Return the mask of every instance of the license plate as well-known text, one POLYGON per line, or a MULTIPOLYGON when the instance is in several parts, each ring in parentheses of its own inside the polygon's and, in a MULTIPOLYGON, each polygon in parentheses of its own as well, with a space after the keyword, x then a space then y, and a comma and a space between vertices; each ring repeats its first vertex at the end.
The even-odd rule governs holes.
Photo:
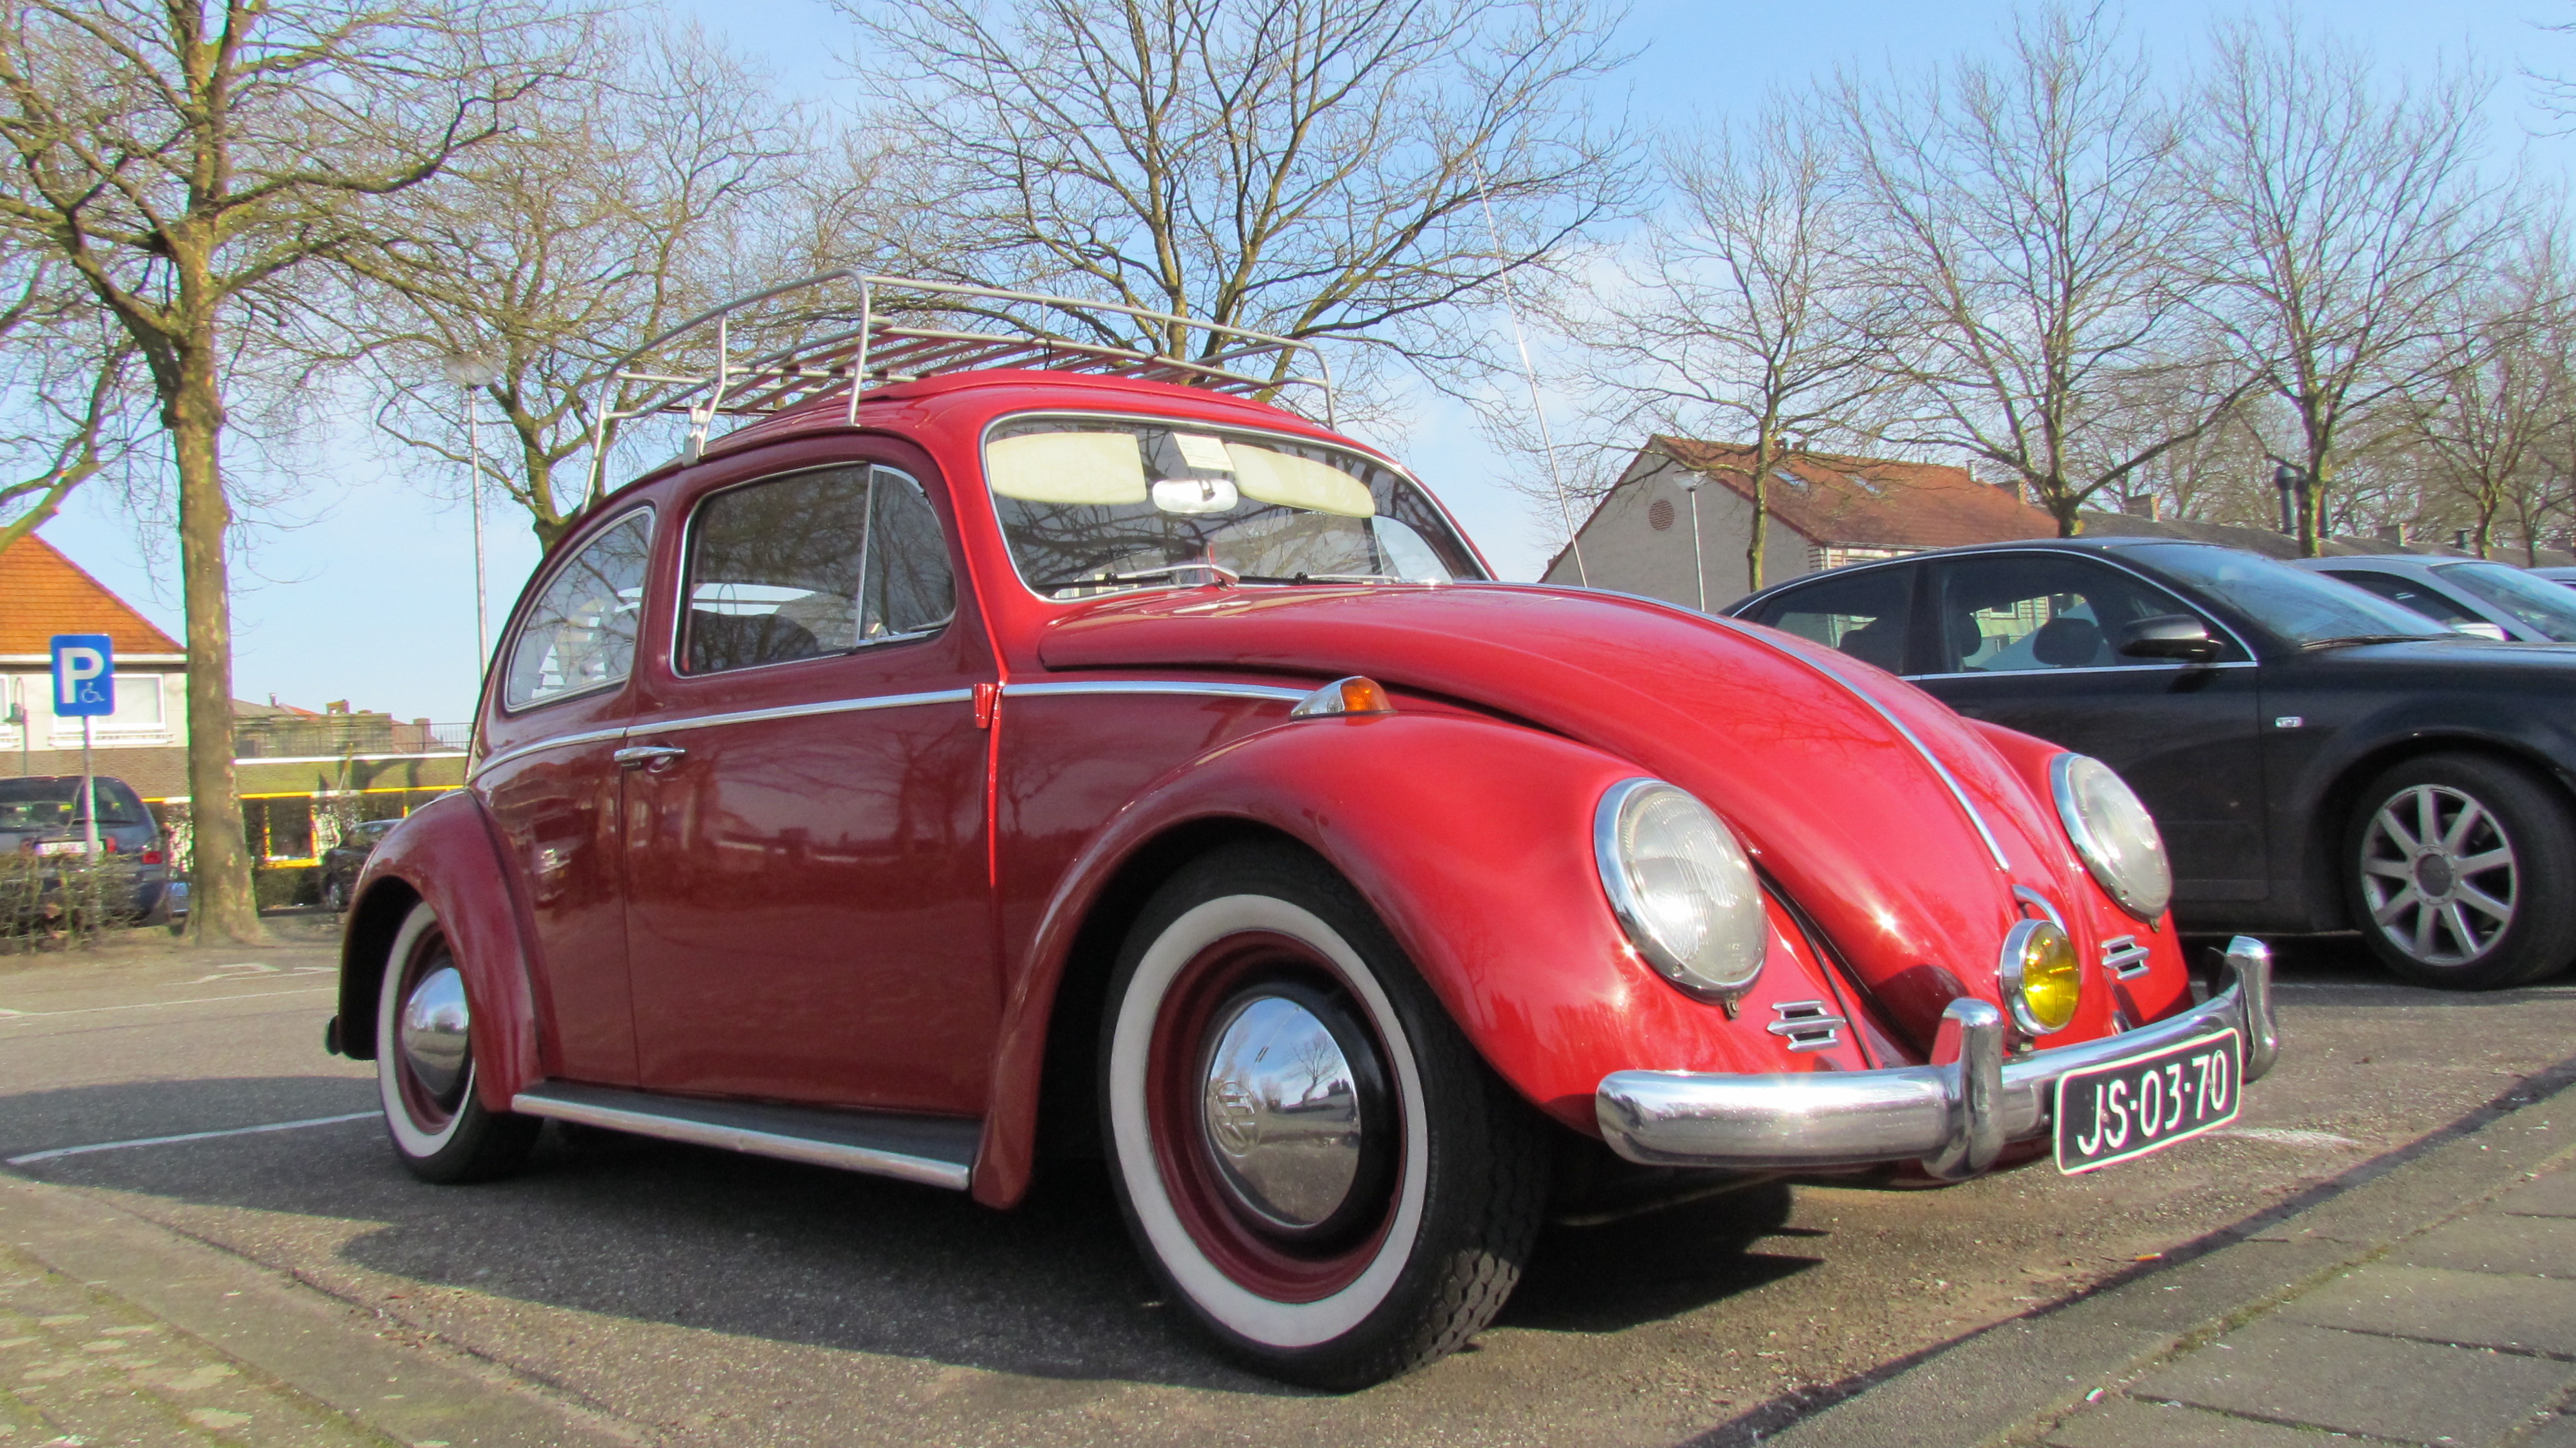
POLYGON ((84 842, 74 840, 43 842, 38 845, 38 854, 44 856, 79 854, 85 850, 84 842))
POLYGON ((2243 1046, 2238 1031, 2227 1029, 2147 1055, 2067 1074, 2058 1081, 2055 1105, 2055 1150, 2058 1169, 2067 1174, 2086 1172, 2144 1155, 2226 1124, 2237 1117, 2243 1046))

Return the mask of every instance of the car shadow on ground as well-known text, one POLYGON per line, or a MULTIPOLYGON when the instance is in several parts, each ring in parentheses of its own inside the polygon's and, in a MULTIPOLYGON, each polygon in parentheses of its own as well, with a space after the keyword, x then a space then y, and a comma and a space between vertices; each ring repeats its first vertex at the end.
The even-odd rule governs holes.
MULTIPOLYGON (((550 1128, 525 1172, 471 1188, 424 1185, 396 1165, 377 1122, 353 1123, 61 1157, 14 1168, 34 1179, 162 1198, 130 1205, 279 1268, 297 1269, 298 1242, 375 1273, 584 1313, 1039 1377, 1122 1380, 1265 1395, 1298 1393, 1225 1364, 1164 1296, 1128 1241, 1104 1172, 1096 1163, 1049 1162, 1030 1201, 1010 1213, 983 1209, 960 1194, 808 1166, 585 1129, 550 1128), (203 1207, 316 1219, 313 1225, 230 1218, 203 1207), (332 1222, 368 1224, 349 1237, 332 1222)), ((1760 1188, 1602 1227, 1549 1229, 1504 1325, 1531 1331, 1605 1333, 1681 1314, 1804 1269, 1808 1260, 1750 1251, 1755 1240, 1779 1236, 1787 1189, 1760 1188)), ((362 1079, 277 1078, 128 1084, 0 1096, 0 1156, 52 1147, 366 1110, 374 1084, 362 1079)))

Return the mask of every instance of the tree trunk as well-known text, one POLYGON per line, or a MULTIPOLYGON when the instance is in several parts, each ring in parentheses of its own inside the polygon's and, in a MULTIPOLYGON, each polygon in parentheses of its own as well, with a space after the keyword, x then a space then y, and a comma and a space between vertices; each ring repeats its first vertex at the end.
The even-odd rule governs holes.
POLYGON ((1753 475, 1751 495, 1752 511, 1746 558, 1748 571, 1748 589, 1753 592, 1762 589, 1767 541, 1767 471, 1758 471, 1753 475))
POLYGON ((228 571, 225 549, 230 516, 219 465, 219 440, 224 416, 215 372, 216 348, 212 325, 206 325, 178 352, 175 385, 164 409, 179 472, 180 547, 187 650, 188 774, 192 836, 190 927, 195 939, 258 943, 270 938, 260 922, 237 785, 232 714, 228 571))

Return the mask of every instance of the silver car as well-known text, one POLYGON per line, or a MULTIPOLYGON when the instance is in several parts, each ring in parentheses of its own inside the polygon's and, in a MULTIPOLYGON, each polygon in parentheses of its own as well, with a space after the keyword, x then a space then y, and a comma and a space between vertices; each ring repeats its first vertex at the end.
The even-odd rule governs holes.
POLYGON ((2509 641, 2532 642, 2576 642, 2576 591, 2517 567, 2486 560, 2415 555, 2366 555, 2295 560, 2295 566, 2316 571, 2365 589, 2461 631, 2509 641))

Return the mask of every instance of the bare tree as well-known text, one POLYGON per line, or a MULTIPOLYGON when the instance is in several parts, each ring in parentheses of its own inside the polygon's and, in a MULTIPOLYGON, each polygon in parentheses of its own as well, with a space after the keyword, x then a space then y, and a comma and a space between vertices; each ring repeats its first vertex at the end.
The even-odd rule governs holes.
POLYGON ((349 0, 17 0, 0 20, 0 140, 10 167, 0 186, 0 222, 22 246, 45 249, 70 269, 99 315, 119 328, 139 355, 176 457, 179 543, 188 651, 189 780, 196 874, 192 929, 245 941, 262 938, 234 783, 227 531, 233 513, 220 460, 234 331, 293 315, 295 276, 358 239, 374 200, 429 182, 458 154, 502 132, 498 111, 533 84, 528 66, 491 53, 527 33, 505 0, 453 0, 390 11, 349 0))
POLYGON ((2548 495, 2544 473, 2549 440, 2565 429, 2571 417, 2565 377, 2548 344, 2557 338, 2551 323, 2562 307, 2553 247, 2546 234, 2536 236, 2525 266, 2460 301, 2467 314, 2455 326, 2465 341, 2456 349, 2454 365, 2418 382, 2401 403, 2408 439, 2423 457, 2425 490, 2453 498, 2471 520, 2474 549, 2480 557, 2492 556, 2498 519, 2510 515, 2519 525, 2526 566, 2536 561, 2537 533, 2558 500, 2548 495))
POLYGON ((75 488, 116 464, 127 452, 137 432, 137 367, 130 337, 89 305, 66 265, 47 255, 0 252, 0 383, 0 488, 0 552, 52 519, 75 488))
POLYGON ((2199 364, 2198 339, 2175 243, 2193 224, 2173 114, 2153 87, 2148 66, 2099 6, 2016 19, 2003 60, 1961 59, 1946 73, 1872 89, 1845 77, 1833 97, 1855 187, 1866 202, 1879 239, 1878 270, 1897 314, 1888 334, 1889 407, 1880 425, 1888 440, 1910 447, 1954 449, 2009 473, 2072 535, 2083 504, 2209 428, 2233 400, 2234 388, 2199 364), (2129 399, 2150 384, 2169 392, 2197 378, 2220 382, 2222 389, 2166 414, 2171 426, 2143 436, 2129 399))
POLYGON ((1593 432, 1619 438, 1643 431, 1748 440, 1753 518, 1745 561, 1747 589, 1762 587, 1767 533, 1767 491, 1774 468, 1826 437, 1842 435, 1880 380, 1874 366, 1884 319, 1875 314, 1876 293, 1853 265, 1852 208, 1836 194, 1834 157, 1805 115, 1775 100, 1744 136, 1724 130, 1667 151, 1663 167, 1671 203, 1612 269, 1613 279, 1553 309, 1552 322, 1584 359, 1580 384, 1593 432))
POLYGON ((2313 555, 2356 419, 2458 364, 2458 295, 2486 269, 2508 222, 2477 177, 2483 84, 2454 74, 2420 94, 2385 94, 2358 53, 2309 34, 2285 17, 2267 28, 2240 21, 2215 32, 2213 66, 2198 96, 2193 171, 2208 217, 2195 277, 2230 350, 2266 392, 2284 402, 2285 432, 2265 438, 2271 456, 2300 470, 2312 485, 2311 506, 2299 520, 2301 549, 2313 555))
MULTIPOLYGON (((1569 243, 1627 204, 1634 181, 1625 135, 1588 114, 1585 89, 1619 62, 1592 0, 835 0, 874 41, 886 116, 943 189, 935 204, 956 223, 959 247, 924 270, 945 279, 1038 286, 1300 339, 1347 340, 1360 356, 1391 353, 1434 365, 1477 350, 1453 324, 1511 274, 1545 266, 1569 243)), ((1114 337, 1094 313, 1062 319, 1080 337, 1197 356, 1220 344, 1180 336, 1114 337)))
POLYGON ((460 160, 440 186, 416 189, 383 219, 380 239, 341 258, 360 279, 355 313, 332 345, 368 359, 382 397, 376 423, 392 439, 464 471, 470 462, 463 408, 480 408, 499 425, 485 438, 487 477, 524 510, 541 543, 549 544, 613 481, 603 468, 565 466, 592 446, 595 403, 628 408, 641 385, 598 378, 608 362, 726 296, 819 264, 806 247, 863 245, 863 233, 825 236, 773 214, 798 187, 803 117, 774 103, 769 82, 691 28, 602 20, 578 51, 590 60, 514 115, 515 129, 460 160), (482 377, 465 396, 448 372, 482 377))

